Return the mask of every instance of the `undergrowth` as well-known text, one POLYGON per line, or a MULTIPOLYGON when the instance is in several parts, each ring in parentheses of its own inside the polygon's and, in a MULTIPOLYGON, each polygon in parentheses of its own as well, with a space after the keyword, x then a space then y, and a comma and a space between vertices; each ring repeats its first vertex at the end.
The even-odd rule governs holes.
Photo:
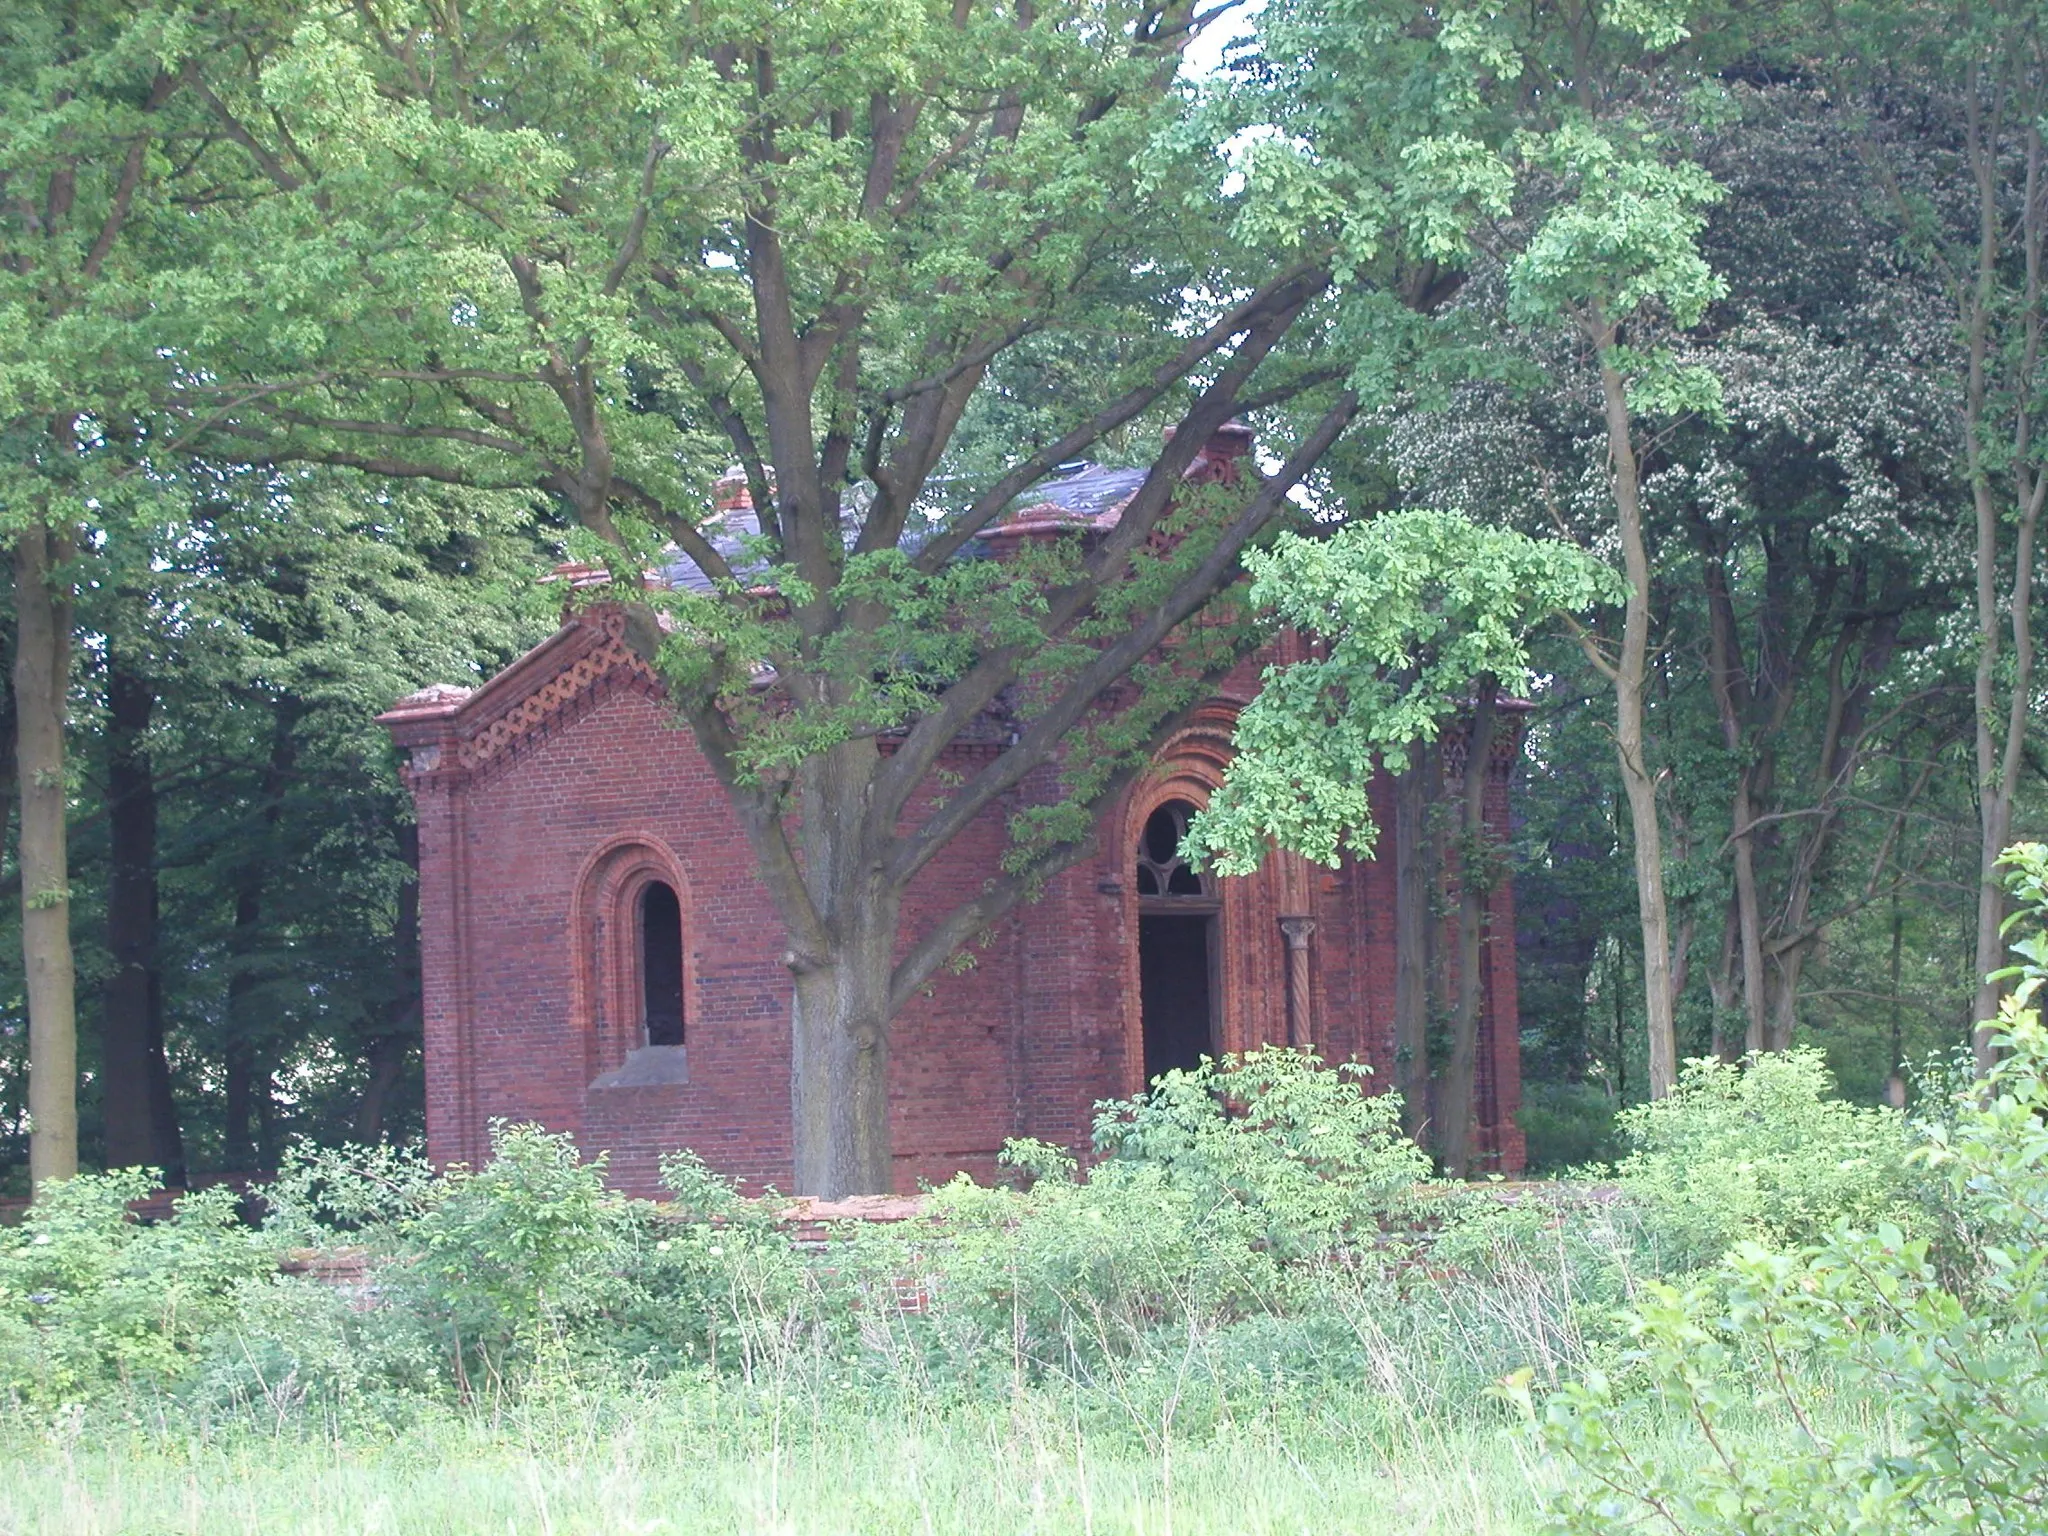
MULTIPOLYGON (((224 1192, 192 1196, 156 1225, 126 1215, 147 1172, 84 1176, 48 1190, 21 1228, 0 1233, 0 1453, 19 1473, 0 1494, 0 1531, 269 1528, 299 1493, 293 1529, 1284 1530, 1421 1530, 1627 1529, 1630 1474, 1670 1509, 1764 1486, 1835 1484, 1926 1430, 1889 1397, 1905 1381, 1963 1404, 1969 1368, 1876 1362, 1839 1338, 1915 1337, 1903 1321, 1872 1334, 1860 1287, 1998 1361, 2020 1333, 1977 1328, 1973 1306, 2033 1319, 2040 1248, 1983 1246, 2034 1205, 1988 1196, 2039 1106, 2040 1029, 2011 1016, 2002 1116, 1972 1099, 1921 1123, 1841 1104, 1813 1054, 1690 1069, 1677 1095, 1623 1118, 1631 1152, 1603 1179, 1494 1187, 1428 1184, 1424 1156, 1399 1134, 1398 1102, 1299 1051, 1267 1050, 1168 1075, 1145 1097, 1100 1106, 1089 1167, 1042 1143, 1012 1143, 1004 1185, 946 1184, 911 1222, 847 1225, 815 1252, 794 1243, 776 1200, 748 1199, 687 1152, 664 1161, 665 1203, 624 1198, 566 1136, 499 1124, 488 1163, 441 1171, 391 1149, 301 1150, 288 1159, 252 1226, 224 1192), (175 1513, 152 1502, 152 1477, 186 1489, 175 1513)), ((1678 1529, 1806 1530, 1807 1525, 1700 1525, 1678 1529)))

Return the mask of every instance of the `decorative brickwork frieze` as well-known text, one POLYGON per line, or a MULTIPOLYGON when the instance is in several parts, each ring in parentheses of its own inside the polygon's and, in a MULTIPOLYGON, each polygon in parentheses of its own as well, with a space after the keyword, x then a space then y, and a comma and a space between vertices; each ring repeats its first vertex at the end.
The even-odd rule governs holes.
POLYGON ((534 746, 550 734, 574 723, 613 691, 625 688, 659 700, 665 692, 649 666, 623 644, 624 618, 617 609, 593 608, 578 612, 550 639, 478 691, 438 684, 410 696, 380 717, 402 747, 410 748, 406 772, 413 787, 447 788, 454 775, 476 776, 534 746))

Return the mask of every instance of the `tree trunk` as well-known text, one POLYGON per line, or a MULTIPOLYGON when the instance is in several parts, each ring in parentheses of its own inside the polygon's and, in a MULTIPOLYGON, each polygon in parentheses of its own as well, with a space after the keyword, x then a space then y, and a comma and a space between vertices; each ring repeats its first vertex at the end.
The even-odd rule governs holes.
MULTIPOLYGON (((237 1040, 229 1043, 224 1054, 222 1157, 222 1171, 242 1173, 253 1171, 255 1164, 252 1105, 256 1069, 253 1052, 244 1042, 237 1040)), ((230 978, 229 998, 231 1009, 236 1000, 235 982, 230 978)))
MULTIPOLYGON (((18 863, 15 835, 16 814, 19 808, 18 783, 16 777, 16 759, 18 740, 13 681, 14 631, 8 627, 0 636, 0 789, 4 789, 4 800, 0 800, 0 861, 18 863)), ((28 1124, 25 1105, 26 1074, 24 1061, 21 1086, 16 1096, 17 1125, 25 1129, 28 1124)))
POLYGON ((105 1165, 111 1168, 142 1165, 159 1169, 169 1185, 183 1182, 183 1156, 166 1061, 158 961, 157 802, 147 737, 156 701, 153 685, 141 675, 127 649, 110 640, 107 655, 107 793, 110 846, 107 927, 112 969, 104 988, 101 1033, 101 1083, 105 1165))
MULTIPOLYGON (((1756 822, 1760 814, 1757 787, 1760 763, 1769 755, 1769 745, 1763 747, 1759 758, 1750 758, 1750 712, 1754 694, 1743 662, 1725 561, 1718 546, 1705 558, 1712 687, 1725 750, 1739 765, 1732 793, 1729 842, 1732 854, 1733 890, 1726 919, 1733 929, 1727 947, 1739 960, 1738 993, 1746 1022, 1741 1055, 1767 1049, 1766 1007, 1762 909, 1756 872, 1756 822)), ((1760 645, 1767 649, 1781 637, 1769 631, 1760 645)), ((1716 1055, 1721 1054, 1718 1019, 1716 1055)))
POLYGON ((1726 1022, 1736 1012, 1742 986, 1737 974, 1737 955, 1740 924, 1736 896, 1731 892, 1724 913, 1721 953, 1718 962, 1709 975, 1709 986, 1714 1012, 1712 1042, 1712 1054, 1722 1062, 1732 1064, 1741 1058, 1743 1050, 1726 1028, 1726 1022))
POLYGON ((1889 892, 1890 947, 1888 973, 1889 987, 1889 1072, 1886 1098, 1894 1107, 1902 1109, 1906 1106, 1906 1095, 1901 984, 1904 927, 1900 882, 1895 879, 1889 892))
POLYGON ((1734 906, 1741 961, 1741 991, 1745 1020, 1744 1052, 1753 1053, 1768 1050, 1761 912, 1755 871, 1753 823, 1757 817, 1750 789, 1750 773, 1746 767, 1738 773, 1731 814, 1734 863, 1734 906))
POLYGON ((868 840, 868 810, 880 757, 870 741, 856 740, 835 746, 805 763, 798 776, 803 880, 821 921, 826 945, 820 954, 793 958, 792 1036, 793 1064, 792 1098, 796 1191, 827 1199, 891 1193, 894 1179, 888 1088, 889 1041, 901 895, 882 872, 883 858, 868 840))
POLYGON ((1674 1003, 1670 986, 1670 940, 1656 784, 1645 754, 1644 703, 1648 680, 1651 574, 1641 510, 1639 478, 1624 380, 1612 361, 1613 330, 1596 313, 1590 327, 1598 354, 1607 432, 1610 473, 1628 587, 1622 646, 1610 670, 1617 697, 1617 754, 1630 817, 1643 958, 1651 1097, 1665 1097, 1676 1085, 1677 1058, 1674 1003))
POLYGON ((1429 987, 1433 882, 1429 870, 1426 822, 1428 810, 1427 755, 1435 751, 1433 744, 1411 746, 1407 768, 1395 777, 1394 834, 1395 907, 1394 918, 1396 956, 1395 990, 1396 1085, 1403 1096, 1403 1127, 1410 1138, 1421 1144, 1430 1130, 1429 987))
POLYGON ((1696 927, 1696 914, 1688 908, 1676 924, 1672 939, 1668 989, 1674 1016, 1689 983, 1692 943, 1696 927))
POLYGON ((894 947, 894 921, 860 921, 829 964, 800 970, 794 979, 793 1012, 795 1174, 798 1192, 826 1199, 893 1192, 894 1175, 887 1093, 890 1020, 888 998, 894 947))
POLYGON ((1485 803, 1495 718, 1496 678, 1481 679, 1467 737, 1461 792, 1458 929, 1458 981, 1450 1057, 1445 1074, 1442 1104, 1443 1163, 1447 1176, 1462 1180, 1470 1175, 1474 1124, 1474 1092, 1481 1007, 1484 990, 1483 966, 1487 893, 1485 803))
POLYGON ((1617 940, 1614 953, 1614 984, 1611 990, 1613 1017, 1613 1053, 1614 1075, 1613 1098, 1618 1103, 1625 1103, 1627 1094, 1627 1024, 1624 998, 1627 986, 1626 971, 1627 948, 1617 940))
POLYGON ((2026 170, 2018 232, 2026 278, 2017 313, 2022 316, 2006 469, 2014 495, 2015 542, 2012 574, 2003 616, 2000 611, 2001 516, 1984 447, 1996 392, 1988 375, 1999 338, 1994 336, 1994 311, 2016 296, 2001 294, 1997 267, 2009 234, 1999 186, 2000 132, 1979 111, 1973 79, 1966 149, 1978 191, 1979 233, 1975 282, 1961 304, 1968 343, 1963 429, 1973 500, 1976 543, 1976 613, 1980 642, 1975 677, 1975 753, 1980 805, 1980 849, 1975 961, 1978 982, 1973 1009, 1973 1055, 1978 1075, 1988 1075, 1997 1058, 1993 1033, 2002 987, 1987 978, 2005 963, 2005 892, 1999 861, 2008 842, 2031 713, 2034 645, 2031 629, 2031 594, 2036 530, 2048 484, 2035 461, 2032 414, 2044 332, 2044 260, 2048 260, 2048 189, 2044 189, 2044 144, 2038 120, 2030 122, 2026 134, 2026 170), (2002 713, 1997 706, 2002 628, 2009 623, 2013 650, 2004 680, 2008 701, 2002 713))
POLYGON ((1976 758, 1979 781, 1980 849, 1975 958, 1978 985, 1973 1008, 1973 1053, 1978 1074, 1987 1075, 1996 1058, 1991 1026, 1998 1016, 2002 988, 1988 977, 2004 966, 2006 901, 2000 859, 2011 837, 2012 811, 2023 752, 2031 693, 2032 645, 2023 604, 2030 602, 2031 522, 2022 525, 2013 586, 2014 657, 2010 667, 2008 719, 1998 727, 1996 697, 2001 618, 1996 587, 1998 519, 1987 484, 1978 483, 1978 607, 1980 646, 1975 682, 1976 758))
POLYGON ((1811 947, 1807 942, 1788 945, 1772 959, 1769 977, 1769 1009, 1766 1019, 1764 1050, 1779 1053, 1790 1051, 1795 1033, 1799 986, 1805 959, 1811 947))
POLYGON ((367 1059, 369 1069, 353 1126, 353 1137, 361 1145, 373 1145, 383 1138, 390 1097, 403 1074, 412 1042, 405 1035, 392 1033, 378 1036, 371 1044, 367 1059))
POLYGON ((16 536, 14 561, 17 629, 13 676, 17 716, 16 769, 21 818, 19 847, 23 945, 29 1026, 30 1179, 32 1188, 77 1173, 77 1048, 74 963, 69 918, 65 736, 71 645, 72 597, 61 569, 72 555, 72 535, 32 522, 16 536))

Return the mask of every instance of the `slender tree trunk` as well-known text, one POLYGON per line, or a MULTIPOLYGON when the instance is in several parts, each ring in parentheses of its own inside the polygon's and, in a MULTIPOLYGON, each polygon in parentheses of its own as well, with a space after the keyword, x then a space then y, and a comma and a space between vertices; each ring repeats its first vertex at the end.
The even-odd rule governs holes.
POLYGON ((1474 1126, 1474 1091, 1484 983, 1483 968, 1487 895, 1485 803, 1496 711, 1497 679, 1482 677, 1468 730, 1461 789, 1458 927, 1458 980, 1450 1056, 1445 1073, 1442 1112, 1443 1163, 1447 1176, 1460 1180, 1470 1175, 1474 1126))
POLYGON ((65 734, 71 646, 72 597, 62 569, 72 555, 72 535, 32 522, 16 536, 14 561, 17 629, 13 684, 17 714, 16 769, 21 819, 19 843, 24 957, 29 1024, 31 1147, 31 1188, 77 1173, 77 1044, 74 965, 69 918, 65 734))
POLYGON ((1740 923, 1736 895, 1731 891, 1724 913, 1721 954, 1718 963, 1709 974, 1709 986, 1714 1012, 1712 1050, 1715 1057, 1725 1063, 1734 1063, 1743 1055, 1741 1047, 1725 1026, 1729 1016, 1736 1012, 1741 991, 1741 984, 1737 972, 1740 923))
POLYGON ((1895 1107, 1904 1109, 1906 1100, 1901 984, 1904 924, 1900 882, 1894 879, 1889 896, 1890 946, 1888 973, 1889 985, 1889 1070, 1886 1099, 1895 1107))
POLYGON ((1976 605, 1979 645, 1974 691, 1981 840, 1975 956, 1978 983, 1973 1010, 1973 1055, 1979 1076, 1988 1074, 1997 1057, 1993 1031, 2002 989, 1987 978, 2004 964, 2005 895, 1999 859, 2012 836, 2012 817, 2030 723, 2034 645, 2031 629, 2031 591, 2036 531, 2048 482, 2034 462, 2033 417, 2048 297, 2043 260, 2048 254, 2048 193, 2037 89, 2019 104, 2026 127, 2026 166, 2017 234, 2025 274, 2022 294, 2000 295, 1999 262, 2009 237, 2000 184, 2001 137, 1996 113, 1986 122, 1974 75, 1970 83, 1967 151, 1978 194, 1979 234, 1975 280, 1962 305, 1968 346, 1963 428, 1972 491, 1977 555, 1976 605), (2018 301, 2019 332, 2006 472, 2014 495, 2014 555, 2005 615, 1999 612, 2002 519, 1984 446, 1993 410, 1994 315, 2002 302, 2018 301), (2012 644, 2002 722, 1997 697, 2002 630, 2009 624, 2012 644))
POLYGON ((1654 777, 1648 762, 1645 739, 1645 695, 1649 679, 1651 574, 1640 500, 1640 483, 1624 380, 1612 361, 1613 331, 1596 312, 1589 326, 1598 355, 1608 443, 1610 482, 1615 501, 1628 592, 1621 649, 1609 669, 1617 699, 1617 755, 1629 812, 1642 944, 1651 1096, 1664 1097, 1676 1086, 1677 1057, 1668 906, 1665 892, 1661 825, 1654 777))
POLYGON ((1410 749, 1407 768, 1395 778, 1394 833, 1395 917, 1395 995, 1396 1085, 1403 1097, 1403 1127, 1410 1138, 1421 1144, 1430 1128, 1429 990, 1432 892, 1426 827, 1428 800, 1426 756, 1435 747, 1418 743, 1410 749))
POLYGON ((1627 1035, 1624 997, 1627 988, 1626 965, 1627 947, 1617 943, 1614 958, 1614 977, 1611 991, 1613 1010, 1614 1100, 1625 1103, 1627 1091, 1627 1035))
MULTIPOLYGON (((1649 1087, 1652 1098, 1667 1096, 1676 1086, 1677 1062, 1674 999, 1670 982, 1669 916, 1665 890, 1661 830, 1655 780, 1648 763, 1644 738, 1645 696, 1649 678, 1649 632, 1652 596, 1650 567, 1640 500, 1640 477, 1625 384, 1611 354, 1619 339, 1618 328, 1596 303, 1580 315, 1583 331, 1597 359, 1607 440, 1609 476, 1628 587, 1621 647, 1611 664, 1594 652, 1592 658, 1614 685, 1617 699, 1616 749, 1630 820, 1642 945, 1649 1087)), ((1593 111, 1592 73, 1580 69, 1577 90, 1583 109, 1593 111)), ((1587 28, 1579 33, 1582 42, 1591 36, 1587 28)))
MULTIPOLYGON (((0 790, 4 790, 4 797, 0 797, 0 859, 18 862, 15 842, 16 818, 19 802, 16 768, 18 737, 13 685, 13 651, 15 636, 12 625, 0 632, 0 790)), ((25 1104, 27 1077, 24 1061, 21 1082, 10 1094, 16 1105, 16 1129, 25 1128, 28 1123, 25 1104)))
MULTIPOLYGON (((1973 1006, 1973 1054, 1978 1075, 1987 1075, 1996 1058, 1991 1025, 1998 1015, 2001 987, 1988 977, 2003 966, 2005 895, 1999 860, 2010 838, 2012 801, 2016 789, 2019 754, 2010 738, 2024 739, 2024 722, 2017 732, 1998 730, 1997 690, 2003 619, 1999 611, 2000 517, 1988 478, 1980 465, 1973 472, 1977 550, 1976 600, 1980 647, 1974 682, 1975 743, 1980 825, 1979 873, 1974 969, 1978 984, 1973 1006)), ((2010 697, 2014 711, 2024 710, 2028 697, 2030 665, 2022 667, 2016 657, 2010 697)), ((2023 563, 2015 571, 2015 588, 2022 587, 2028 574, 2023 563)), ((2012 617, 2016 634, 2025 620, 2017 608, 2012 617)))
POLYGON ((158 960, 157 801, 147 737, 156 702, 153 685, 140 674, 126 648, 110 641, 107 656, 108 815, 110 838, 110 870, 107 903, 108 944, 113 966, 104 988, 101 1035, 101 1082, 105 1162, 108 1167, 149 1166, 160 1169, 170 1185, 183 1181, 183 1156, 165 1053, 158 960))
MULTIPOLYGON (((1812 922, 1813 897, 1841 824, 1840 801, 1866 755, 1865 736, 1870 699, 1896 648, 1901 618, 1896 610, 1876 618, 1845 623, 1825 668, 1826 704, 1814 789, 1814 813, 1805 819, 1793 847, 1789 873, 1773 903, 1764 977, 1767 999, 1765 1048, 1775 1053, 1790 1050, 1794 1036, 1803 967, 1822 939, 1823 926, 1812 922), (1848 669, 1852 646, 1856 649, 1853 676, 1848 669)), ((1860 610, 1867 600, 1864 574, 1860 570, 1850 600, 1860 610)), ((1766 753, 1758 772, 1768 786, 1775 758, 1766 753)), ((1917 793, 1909 787, 1901 811, 1917 793)), ((1782 704, 1772 729, 1784 718, 1782 704)), ((1870 876, 1873 893, 1879 871, 1870 876)))
POLYGON ((1753 1053, 1768 1049, 1761 911, 1755 870, 1753 821, 1757 818, 1747 766, 1738 773, 1731 814, 1733 828, 1734 906, 1741 968, 1741 994, 1745 1019, 1744 1052, 1753 1053))

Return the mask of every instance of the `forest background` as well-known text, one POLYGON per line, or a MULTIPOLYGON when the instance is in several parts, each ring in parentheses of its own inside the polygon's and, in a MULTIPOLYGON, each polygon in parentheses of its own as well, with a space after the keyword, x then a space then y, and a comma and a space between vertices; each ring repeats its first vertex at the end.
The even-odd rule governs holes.
MULTIPOLYGON (((2048 769, 2030 733, 2033 526, 2040 504, 2043 41, 2031 8, 1877 6, 1816 23, 1800 9, 1567 7, 1515 43, 1523 70, 1583 90, 1580 116, 1496 110, 1505 188, 1446 172, 1458 225, 1410 325, 1358 345, 1354 313, 1311 307, 1280 386, 1233 400, 1284 453, 1346 388, 1345 435, 1302 470, 1301 533, 1402 508, 1441 508, 1629 566, 1634 602, 1538 631, 1514 837, 1487 865, 1517 882, 1527 1132, 1542 1169, 1611 1158, 1614 1113, 1649 1094, 1660 1005, 1685 1056, 1818 1044, 1851 1099, 1904 1095, 1913 1063, 1966 1048, 1981 1017, 1986 855, 2038 823, 2048 769), (1640 211, 1699 268, 1685 291, 1658 268, 1616 319, 1559 263, 1549 303, 1532 265, 1559 209, 1592 219, 1603 177, 1620 225, 1640 211), (1617 759, 1614 669, 1641 621, 1641 752, 1617 759), (1636 582, 1616 510, 1625 459, 1645 568, 1636 582), (1642 900, 1647 860, 1669 909, 1652 950, 1642 900)), ((199 167, 239 154, 244 178, 291 197, 303 179, 220 104, 229 86, 147 68, 179 12, 49 5, 3 24, 10 140, 1 406, 17 579, 4 616, 7 912, 0 940, 0 1157, 10 1192, 26 1192, 29 953, 60 908, 76 951, 83 1161, 201 1173, 273 1168, 290 1140, 407 1140, 421 1132, 417 939, 410 806, 376 712, 427 682, 479 682, 551 630, 562 598, 544 574, 591 544, 572 497, 478 474, 394 474, 371 454, 309 449, 305 420, 193 406, 217 378, 154 374, 150 318, 173 272, 188 310, 205 263, 167 238, 62 216, 53 147, 104 173, 102 213, 154 186, 172 209, 199 167), (54 786, 22 773, 22 678, 53 653, 62 663, 64 878, 23 880, 23 806, 54 786), (50 374, 84 357, 92 399, 52 427, 50 374), (97 311, 83 296, 119 277, 121 300, 97 311), (65 236, 61 282, 37 262, 65 236), (191 111, 154 140, 150 113, 191 111)), ((1338 128, 1366 83, 1327 75, 1403 7, 1271 6, 1217 77, 1189 83, 1182 139, 1240 246, 1287 245, 1340 272, 1376 259, 1298 233, 1332 223, 1338 128)), ((931 483, 979 489, 1066 439, 1072 403, 1147 365, 1156 339, 1083 326, 1023 327, 988 364, 931 483)), ((1095 435, 1090 457, 1151 465, 1162 431, 1211 399, 1219 375, 1192 371, 1095 435)), ((731 461, 703 415, 680 426, 687 493, 704 501, 731 461)), ((1154 318, 1191 291, 1177 268, 1168 287, 1095 298, 1154 318)), ((1425 1057, 1445 1064, 1457 1001, 1432 985, 1425 1057)), ((1458 855, 1455 806, 1420 825, 1425 859, 1458 855)), ((1409 264, 1380 285, 1414 295, 1429 242, 1408 223, 1409 264)), ((1408 771, 1422 800, 1444 806, 1441 768, 1423 751, 1408 771)), ((1179 221, 1153 231, 1187 249, 1183 200, 1153 180, 1147 193, 1179 221)), ((222 285, 221 328, 251 325, 245 291, 222 285)), ((1438 54, 1489 57, 1445 32, 1422 39, 1438 54)), ((258 9, 265 36, 304 18, 258 9)), ((1193 12, 1146 12, 1185 33, 1193 12)))

